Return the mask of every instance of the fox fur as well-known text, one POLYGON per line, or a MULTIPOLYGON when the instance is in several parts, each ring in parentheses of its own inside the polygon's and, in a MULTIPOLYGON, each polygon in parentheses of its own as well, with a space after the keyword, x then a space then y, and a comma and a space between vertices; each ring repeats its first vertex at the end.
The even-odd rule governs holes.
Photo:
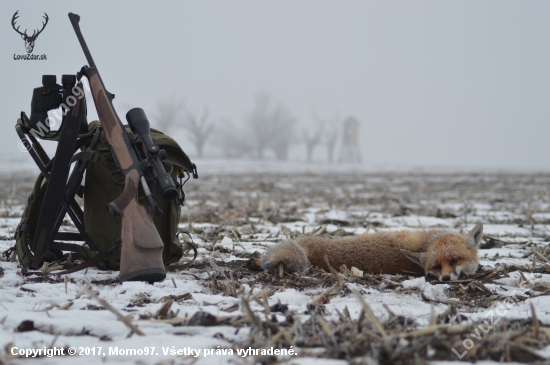
POLYGON ((258 262, 262 269, 275 273, 281 262, 286 271, 302 271, 312 265, 328 270, 328 266, 324 259, 326 255, 331 266, 337 269, 343 264, 349 268, 354 267, 367 272, 376 273, 413 275, 418 276, 429 275, 443 281, 456 280, 461 274, 470 275, 476 273, 479 263, 477 251, 483 236, 483 226, 480 221, 466 236, 450 230, 439 230, 383 232, 331 239, 313 236, 305 236, 282 242, 268 249, 258 262))

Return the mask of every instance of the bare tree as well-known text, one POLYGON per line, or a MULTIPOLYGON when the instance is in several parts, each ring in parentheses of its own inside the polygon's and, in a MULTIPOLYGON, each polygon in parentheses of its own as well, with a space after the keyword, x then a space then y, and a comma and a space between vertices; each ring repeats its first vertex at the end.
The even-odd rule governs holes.
POLYGON ((236 158, 241 158, 252 154, 254 147, 251 141, 243 127, 235 125, 232 121, 227 119, 220 122, 220 131, 215 134, 216 143, 220 148, 225 157, 236 158))
POLYGON ((171 97, 163 100, 159 100, 157 104, 157 112, 154 116, 154 126, 164 133, 168 134, 179 124, 178 122, 182 120, 184 113, 185 108, 185 104, 183 100, 177 98, 174 94, 171 97))
POLYGON ((288 158, 288 151, 292 140, 295 120, 291 115, 289 109, 284 106, 280 102, 273 106, 270 96, 264 93, 256 94, 255 101, 255 106, 251 114, 247 124, 252 135, 253 148, 257 157, 262 158, 267 150, 273 151, 278 159, 285 160, 288 158))
POLYGON ((188 135, 195 147, 198 157, 202 158, 204 154, 204 147, 214 131, 214 126, 212 122, 209 118, 209 112, 206 106, 200 116, 196 113, 186 110, 183 120, 183 127, 190 133, 188 135))
POLYGON ((317 144, 325 145, 327 151, 328 162, 333 162, 337 143, 340 135, 339 133, 341 126, 340 116, 336 113, 333 118, 321 119, 315 112, 311 112, 314 119, 321 127, 317 129, 316 133, 311 136, 307 135, 305 137, 306 145, 308 156, 308 161, 312 161, 310 155, 313 155, 313 150, 317 144), (317 133, 319 134, 318 139, 317 138, 317 133))
POLYGON ((268 114, 271 101, 268 95, 264 93, 259 93, 254 97, 255 106, 248 120, 248 125, 253 138, 252 142, 255 153, 258 158, 263 158, 265 150, 267 149, 271 136, 271 131, 268 114))

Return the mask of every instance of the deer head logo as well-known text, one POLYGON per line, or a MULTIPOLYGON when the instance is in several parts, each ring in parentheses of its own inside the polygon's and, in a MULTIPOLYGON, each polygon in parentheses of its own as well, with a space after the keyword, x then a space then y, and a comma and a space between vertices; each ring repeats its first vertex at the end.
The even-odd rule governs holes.
POLYGON ((44 29, 47 24, 49 19, 47 14, 45 12, 45 22, 43 22, 42 29, 38 30, 34 30, 33 35, 29 36, 26 29, 23 33, 19 30, 19 25, 16 29, 16 20, 19 16, 18 15, 18 11, 12 16, 12 26, 15 31, 20 34, 22 38, 25 42, 26 49, 29 54, 33 52, 35 42, 38 36, 44 29))

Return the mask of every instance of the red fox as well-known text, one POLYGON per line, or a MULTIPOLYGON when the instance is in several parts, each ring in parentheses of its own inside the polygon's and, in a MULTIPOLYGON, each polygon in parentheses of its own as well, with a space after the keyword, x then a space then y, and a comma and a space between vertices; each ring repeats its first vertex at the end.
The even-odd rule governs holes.
POLYGON ((456 280, 461 274, 470 275, 476 273, 479 263, 477 252, 483 236, 483 226, 480 221, 468 234, 462 236, 459 232, 444 230, 381 232, 333 239, 310 236, 299 237, 295 240, 284 241, 268 249, 260 259, 250 264, 272 272, 276 271, 281 262, 287 271, 302 271, 313 265, 329 270, 324 258, 326 255, 331 266, 337 269, 344 264, 349 268, 354 266, 363 271, 374 273, 431 276, 441 281, 456 280))

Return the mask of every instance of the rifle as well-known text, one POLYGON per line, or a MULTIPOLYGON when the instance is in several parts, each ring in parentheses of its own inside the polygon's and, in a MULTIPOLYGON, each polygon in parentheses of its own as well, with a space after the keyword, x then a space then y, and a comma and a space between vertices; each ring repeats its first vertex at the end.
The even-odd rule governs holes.
POLYGON ((117 169, 111 176, 114 183, 123 184, 124 188, 120 196, 106 206, 111 214, 122 218, 121 239, 121 256, 119 281, 162 281, 166 275, 162 259, 163 243, 146 208, 138 200, 139 186, 142 189, 150 212, 163 213, 155 203, 144 175, 146 171, 152 173, 164 199, 169 200, 176 198, 178 193, 173 180, 163 167, 161 160, 166 159, 166 152, 154 144, 149 133, 149 123, 143 110, 136 107, 127 113, 126 118, 133 134, 127 133, 112 104, 113 94, 109 93, 106 89, 79 27, 80 16, 69 12, 69 17, 89 65, 83 67, 77 75, 79 81, 83 75, 88 79, 91 91, 104 135, 117 169), (114 180, 116 175, 121 176, 120 180, 114 180))

